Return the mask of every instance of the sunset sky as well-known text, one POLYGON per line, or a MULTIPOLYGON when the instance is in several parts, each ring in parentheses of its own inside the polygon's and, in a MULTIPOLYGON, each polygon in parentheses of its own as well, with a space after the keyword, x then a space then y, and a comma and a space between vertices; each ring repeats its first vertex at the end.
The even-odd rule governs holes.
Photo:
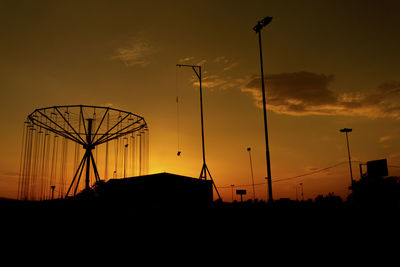
POLYGON ((0 95, 2 102, 0 109, 0 197, 16 198, 23 123, 33 110, 49 106, 79 104, 109 106, 138 114, 146 119, 150 133, 150 173, 167 172, 198 178, 202 165, 199 96, 198 82, 194 72, 188 68, 177 69, 176 64, 200 64, 203 69, 204 119, 207 165, 224 200, 231 201, 231 184, 248 191, 248 199, 252 194, 249 155, 245 148, 251 147, 257 198, 266 200, 266 167, 263 118, 261 98, 258 38, 252 28, 263 17, 272 15, 273 21, 262 31, 263 41, 264 71, 266 80, 271 166, 274 198, 296 198, 296 187, 303 183, 304 199, 331 192, 346 198, 350 184, 349 169, 347 158, 345 136, 338 130, 345 127, 354 129, 349 138, 355 180, 360 178, 358 163, 384 158, 388 159, 389 175, 400 175, 400 38, 399 1, 346 0, 304 1, 272 1, 268 0, 220 1, 12 1, 0 0, 0 95), (314 174, 295 178, 330 166, 337 166, 314 174), (177 157, 178 139, 181 156, 177 157), (176 99, 180 100, 178 114, 176 99))

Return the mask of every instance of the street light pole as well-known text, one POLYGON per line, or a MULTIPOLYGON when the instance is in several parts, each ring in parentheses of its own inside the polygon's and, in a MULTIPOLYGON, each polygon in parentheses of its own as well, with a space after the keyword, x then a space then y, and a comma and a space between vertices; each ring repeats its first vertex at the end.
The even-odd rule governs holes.
POLYGON ((352 172, 351 159, 349 146, 348 135, 349 132, 352 132, 352 129, 346 128, 342 128, 344 129, 340 129, 340 132, 344 132, 346 135, 346 140, 348 153, 349 167, 350 171, 351 185, 353 185, 353 177, 352 172))
POLYGON ((254 179, 253 170, 251 156, 251 148, 249 147, 248 146, 247 150, 249 153, 250 166, 251 172, 252 181, 253 195, 253 199, 255 202, 256 197, 255 196, 255 192, 254 179))
POLYGON ((128 144, 125 144, 124 149, 125 147, 124 152, 124 178, 126 178, 126 156, 127 152, 128 144))
POLYGON ((233 190, 234 192, 234 186, 235 185, 231 184, 231 188, 232 198, 232 204, 234 201, 234 195, 233 190))
POLYGON ((298 184, 301 186, 301 193, 302 201, 304 201, 304 190, 303 183, 298 184))
POLYGON ((263 19, 257 23, 257 24, 253 29, 257 34, 258 32, 259 39, 259 43, 260 65, 261 72, 262 92, 263 105, 264 123, 265 133, 266 153, 267 175, 268 181, 269 203, 273 203, 272 188, 271 176, 270 157, 269 145, 268 136, 267 120, 266 105, 265 86, 264 81, 263 62, 262 53, 261 32, 262 28, 266 26, 272 21, 272 17, 267 16, 263 19))

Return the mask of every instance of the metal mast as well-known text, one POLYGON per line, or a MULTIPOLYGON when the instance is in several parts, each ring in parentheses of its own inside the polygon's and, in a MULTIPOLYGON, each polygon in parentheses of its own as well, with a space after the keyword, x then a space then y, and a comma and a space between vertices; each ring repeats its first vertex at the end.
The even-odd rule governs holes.
POLYGON ((200 94, 200 103, 201 123, 201 127, 202 145, 202 149, 203 163, 199 179, 202 179, 207 180, 207 172, 213 184, 219 198, 220 200, 221 198, 214 182, 211 175, 206 163, 205 152, 204 132, 203 111, 203 106, 202 87, 202 83, 201 66, 195 65, 176 64, 178 65, 175 66, 180 67, 188 67, 192 68, 199 80, 200 94))

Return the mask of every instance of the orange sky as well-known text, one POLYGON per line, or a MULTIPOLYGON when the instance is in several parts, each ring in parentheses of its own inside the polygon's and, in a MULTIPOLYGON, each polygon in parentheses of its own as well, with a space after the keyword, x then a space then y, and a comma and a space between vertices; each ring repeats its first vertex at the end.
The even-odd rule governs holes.
MULTIPOLYGON (((252 28, 258 20, 268 15, 275 18, 263 31, 263 48, 268 104, 268 116, 274 198, 288 197, 296 199, 296 188, 303 182, 304 198, 310 198, 330 192, 346 197, 350 181, 348 165, 344 164, 313 175, 282 181, 286 178, 308 173, 346 161, 345 137, 338 130, 345 127, 354 128, 349 137, 352 159, 363 162, 387 157, 390 175, 400 175, 399 128, 400 110, 400 45, 398 11, 400 6, 398 1, 277 1, 203 1, 201 5, 186 1, 153 1, 142 3, 129 1, 0 1, 0 32, 3 37, 0 43, 1 148, 0 155, 0 197, 16 197, 23 122, 34 109, 48 106, 77 104, 106 105, 138 114, 146 119, 150 130, 150 172, 167 172, 198 177, 202 164, 198 86, 192 69, 176 69, 176 63, 203 65, 204 115, 207 164, 224 200, 231 201, 231 185, 250 185, 251 179, 247 147, 251 147, 255 184, 264 183, 266 174, 263 119, 260 104, 258 40, 252 28), (177 158, 177 94, 180 98, 179 133, 181 156, 177 158)), ((256 185, 256 198, 266 199, 266 185, 256 185)), ((354 178, 359 179, 358 163, 353 163, 354 178)), ((251 197, 251 187, 242 187, 249 191, 247 197, 251 197)))

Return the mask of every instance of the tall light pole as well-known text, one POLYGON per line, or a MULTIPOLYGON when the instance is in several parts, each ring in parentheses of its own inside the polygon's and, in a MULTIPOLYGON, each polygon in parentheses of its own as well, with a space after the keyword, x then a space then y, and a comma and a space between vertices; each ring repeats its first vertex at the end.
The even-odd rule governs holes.
POLYGON ((199 80, 200 94, 200 103, 201 123, 201 127, 202 145, 203 165, 201 171, 199 179, 202 179, 207 180, 207 172, 213 184, 219 198, 220 200, 221 198, 219 194, 219 193, 210 173, 210 172, 206 164, 205 151, 204 133, 203 112, 203 107, 202 86, 202 79, 201 66, 193 65, 178 64, 175 66, 180 67, 188 67, 192 68, 199 80))
POLYGON ((253 27, 253 30, 258 34, 259 38, 259 43, 260 65, 261 73, 262 91, 263 105, 264 123, 265 133, 266 153, 267 175, 268 181, 269 203, 273 203, 272 188, 271 176, 270 159, 270 155, 268 137, 267 118, 266 107, 266 103, 265 88, 264 81, 263 64, 262 51, 261 34, 261 30, 266 26, 272 21, 272 17, 271 17, 266 16, 268 17, 266 17, 260 21, 258 21, 257 25, 253 27))
POLYGON ((254 178, 253 171, 251 156, 251 148, 249 147, 248 146, 247 150, 249 153, 250 166, 251 174, 252 181, 253 195, 253 200, 255 201, 256 198, 255 195, 254 178))
POLYGON ((348 134, 350 132, 352 132, 352 129, 346 128, 342 128, 344 129, 340 129, 340 132, 344 132, 346 136, 346 138, 348 154, 349 165, 350 171, 351 185, 353 185, 353 177, 352 172, 351 159, 349 147, 348 134))

